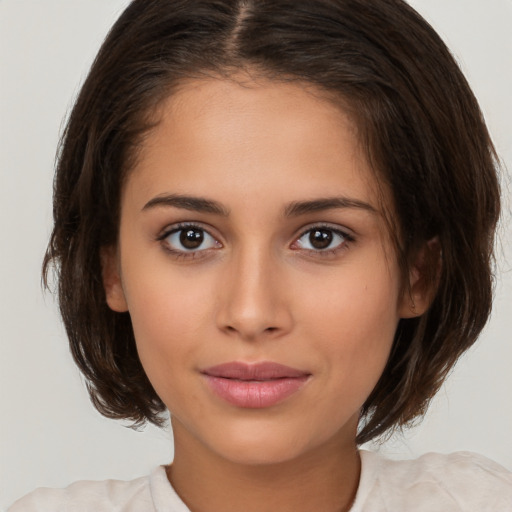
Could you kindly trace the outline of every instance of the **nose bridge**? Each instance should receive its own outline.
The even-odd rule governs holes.
[[[290,328],[291,318],[285,298],[286,294],[282,286],[283,280],[282,270],[278,259],[267,246],[261,244],[253,243],[233,252],[233,256],[226,267],[223,286],[224,290],[219,312],[219,327],[224,330],[237,333],[241,337],[247,339],[253,339],[263,335],[283,333]]]

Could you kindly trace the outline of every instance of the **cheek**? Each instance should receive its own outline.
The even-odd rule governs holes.
[[[395,330],[398,320],[398,303],[399,281],[390,270],[383,266],[383,262],[377,262],[372,264],[362,265],[358,268],[351,267],[349,272],[335,273],[322,280],[322,285],[317,287],[317,293],[310,293],[314,288],[307,284],[300,293],[305,299],[303,303],[304,312],[309,311],[309,318],[314,318],[319,329],[338,329],[342,332],[351,332],[354,338],[360,339],[374,331],[374,337],[381,339],[388,333]]]
[[[315,295],[303,305],[303,318],[310,319],[304,327],[308,330],[307,337],[317,339],[330,364],[329,371],[340,373],[338,378],[340,387],[350,381],[351,387],[366,388],[373,388],[383,370],[389,355],[399,319],[397,309],[399,286],[399,280],[394,277],[398,274],[391,271],[382,263],[375,262],[356,268],[352,267],[350,272],[324,281],[329,285],[322,288],[323,292]]]
[[[172,371],[172,367],[178,365],[187,366],[192,364],[192,356],[195,349],[204,337],[205,324],[210,316],[211,294],[204,291],[208,284],[203,280],[191,279],[170,271],[168,267],[160,265],[160,272],[144,271],[144,264],[134,268],[128,260],[125,264],[125,282],[130,284],[124,288],[131,318],[139,356],[148,376],[157,389],[159,379],[164,382],[177,373]]]

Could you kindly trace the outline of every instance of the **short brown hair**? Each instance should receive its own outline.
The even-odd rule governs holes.
[[[420,317],[400,320],[389,361],[380,379],[361,411],[362,419],[357,441],[363,443],[397,426],[405,425],[423,413],[459,356],[473,344],[488,319],[492,301],[493,240],[500,207],[496,155],[476,99],[448,49],[430,25],[403,0],[134,0],[111,29],[76,100],[60,144],[54,188],[54,228],[42,268],[46,284],[50,263],[56,268],[60,308],[74,359],[85,376],[94,406],[105,416],[161,424],[165,407],[147,378],[138,357],[129,313],[115,313],[107,307],[102,281],[100,248],[115,245],[118,233],[121,187],[144,135],[151,126],[151,112],[185,80],[210,74],[228,77],[239,69],[251,69],[273,80],[296,80],[314,85],[345,102],[356,121],[361,138],[380,183],[390,189],[397,221],[395,244],[404,277],[412,254],[434,236],[443,250],[437,292],[428,311]]]

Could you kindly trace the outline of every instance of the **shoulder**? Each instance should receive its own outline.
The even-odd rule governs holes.
[[[436,510],[466,512],[510,512],[512,508],[512,473],[498,464],[480,455],[467,452],[460,452],[449,454],[428,453],[414,460],[390,460],[372,452],[361,452],[362,456],[363,468],[360,486],[366,502],[394,512],[413,510],[419,512]],[[367,508],[362,507],[360,512],[366,512]]]
[[[115,480],[93,481],[78,481],[62,489],[39,488],[14,503],[6,512],[79,512],[93,510],[97,512],[103,512],[115,510],[126,512],[148,512],[153,510],[150,483],[151,477],[147,476],[128,481]],[[158,467],[153,473],[161,471]]]

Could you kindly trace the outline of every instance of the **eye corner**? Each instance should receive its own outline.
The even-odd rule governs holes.
[[[206,257],[211,250],[216,250],[222,248],[223,244],[206,228],[198,223],[190,222],[182,222],[169,225],[165,228],[156,236],[156,240],[165,252],[177,259],[196,259]],[[188,229],[190,236],[190,245],[186,248],[187,240],[184,238],[184,234]],[[194,236],[193,232],[197,233]],[[205,247],[201,246],[208,245]]]
[[[318,223],[307,226],[301,229],[299,235],[295,237],[293,242],[290,247],[293,251],[301,251],[310,256],[317,257],[337,256],[340,252],[346,250],[355,241],[355,237],[348,229],[324,223]],[[310,235],[316,231],[319,237],[320,246],[315,247]],[[304,242],[300,240],[309,235],[309,240]],[[332,244],[338,240],[338,242],[333,248]],[[307,247],[308,243],[311,247]]]

